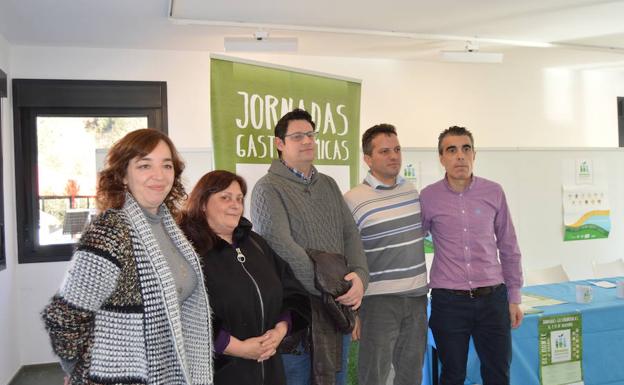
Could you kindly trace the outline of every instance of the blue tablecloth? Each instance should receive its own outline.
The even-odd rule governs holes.
[[[523,293],[544,296],[568,302],[560,305],[543,307],[544,313],[526,315],[521,327],[512,331],[513,347],[513,354],[511,370],[511,385],[539,385],[538,334],[538,321],[540,317],[579,311],[582,315],[583,357],[582,365],[585,385],[624,385],[624,299],[616,298],[616,289],[605,289],[592,285],[593,301],[587,304],[576,304],[576,284],[590,285],[588,280],[545,285],[531,286],[523,288]],[[467,383],[481,383],[479,368],[480,363],[472,347],[468,362]],[[615,283],[624,277],[601,279]]]

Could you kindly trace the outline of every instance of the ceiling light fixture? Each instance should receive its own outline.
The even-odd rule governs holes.
[[[446,50],[440,51],[440,60],[450,62],[479,63],[502,63],[503,59],[503,53],[485,52],[480,52],[478,45],[468,40],[466,43],[465,49],[461,51],[456,51]]]
[[[298,39],[294,37],[270,38],[268,31],[255,31],[252,37],[224,37],[224,48],[226,52],[296,52],[298,48]]]

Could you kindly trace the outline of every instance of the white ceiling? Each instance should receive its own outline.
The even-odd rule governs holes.
[[[223,51],[223,37],[228,36],[250,36],[260,28],[269,32],[271,37],[293,36],[299,38],[299,54],[410,59],[427,58],[442,49],[462,49],[467,39],[478,42],[482,51],[503,49],[515,46],[568,46],[581,49],[609,51],[624,54],[624,1],[576,0],[361,0],[274,0],[270,1],[250,0],[211,1],[205,0],[138,0],[0,0],[0,32],[11,44],[20,45],[132,48],[182,50]]]

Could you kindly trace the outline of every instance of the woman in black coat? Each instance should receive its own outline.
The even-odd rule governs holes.
[[[215,385],[236,384],[286,384],[281,358],[274,353],[287,332],[307,327],[308,309],[307,295],[287,263],[274,253],[261,236],[251,230],[252,224],[242,216],[246,184],[241,177],[227,171],[216,170],[203,176],[192,191],[180,221],[180,226],[194,245],[202,261],[205,282],[214,316],[213,323],[215,354]]]

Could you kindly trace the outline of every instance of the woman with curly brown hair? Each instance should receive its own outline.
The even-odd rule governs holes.
[[[72,384],[212,384],[212,342],[209,304],[198,259],[192,247],[177,226],[173,218],[185,193],[180,178],[184,165],[170,139],[158,130],[142,129],[130,133],[113,145],[108,154],[106,168],[99,174],[97,200],[101,213],[83,232],[61,288],[42,313],[53,347],[69,377],[66,381]]]

